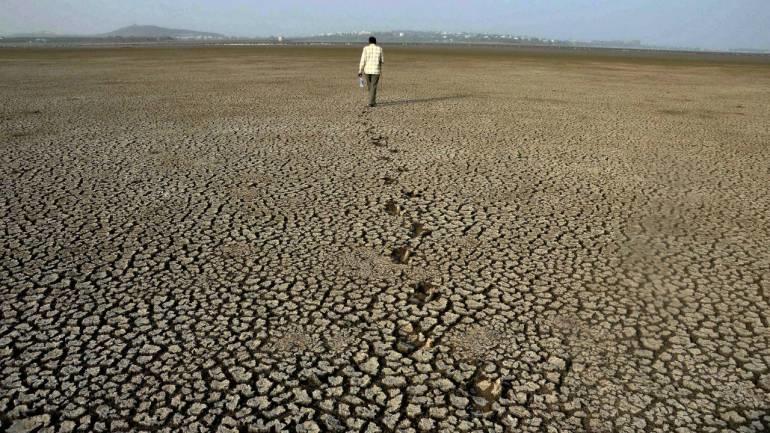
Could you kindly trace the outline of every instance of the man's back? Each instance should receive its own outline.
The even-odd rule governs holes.
[[[375,44],[370,44],[364,48],[362,54],[360,69],[364,74],[375,75],[381,74],[381,66],[383,62],[383,52],[382,48]]]

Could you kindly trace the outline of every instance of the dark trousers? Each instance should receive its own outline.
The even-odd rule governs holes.
[[[379,74],[365,74],[366,81],[369,94],[369,105],[372,106],[376,105],[377,87],[379,82],[380,76]]]

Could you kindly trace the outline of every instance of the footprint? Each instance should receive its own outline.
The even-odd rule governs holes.
[[[418,222],[414,222],[412,225],[411,230],[411,234],[413,238],[417,238],[430,235],[432,231],[426,228],[424,224]]]
[[[389,176],[386,176],[382,179],[385,183],[385,185],[391,185],[397,182],[397,179]]]
[[[478,410],[483,413],[491,411],[494,403],[500,398],[502,391],[502,382],[500,378],[494,380],[481,376],[472,380],[472,392],[474,402]]]
[[[439,289],[438,285],[430,281],[421,281],[415,286],[415,291],[409,300],[412,303],[421,306],[433,300],[438,293]]]
[[[396,332],[397,341],[396,344],[396,349],[403,354],[410,354],[418,350],[423,349],[430,348],[432,344],[432,339],[425,337],[422,332],[414,328],[412,324],[408,323],[399,327]]]
[[[388,214],[394,216],[398,216],[402,215],[404,211],[403,209],[399,204],[392,200],[389,200],[386,204],[385,209]]]
[[[407,264],[411,261],[412,251],[408,246],[403,246],[395,249],[392,254],[392,257],[396,263],[401,264]]]

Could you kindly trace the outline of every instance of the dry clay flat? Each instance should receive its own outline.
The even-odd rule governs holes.
[[[758,432],[770,429],[770,322],[770,199],[767,188],[770,159],[770,67],[761,57],[509,49],[389,49],[388,83],[376,110],[368,110],[347,72],[359,56],[353,48],[190,47],[0,51],[0,113],[2,238],[0,245],[0,431],[113,431],[275,431]]]

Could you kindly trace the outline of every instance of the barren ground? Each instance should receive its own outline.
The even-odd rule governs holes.
[[[367,109],[355,78],[359,48],[243,48],[0,50],[0,235],[0,430],[12,432],[190,431],[290,431],[758,432],[770,429],[770,64],[759,58],[629,55],[499,50],[387,49],[380,107]]]

